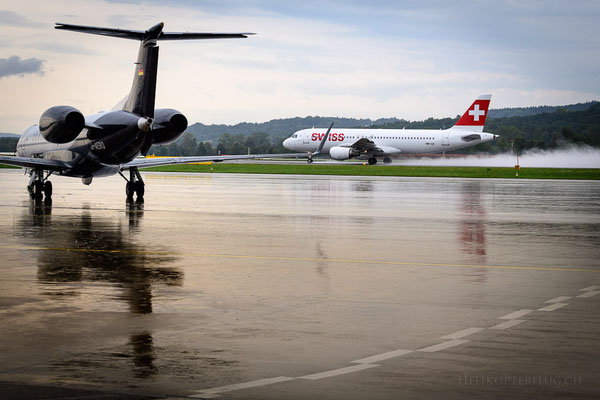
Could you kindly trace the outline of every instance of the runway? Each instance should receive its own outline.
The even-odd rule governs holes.
[[[141,397],[250,399],[545,398],[592,398],[600,395],[598,334],[600,329],[600,182],[562,181],[203,174],[144,173],[146,195],[143,203],[126,204],[123,179],[118,177],[96,179],[89,188],[76,179],[55,177],[52,204],[31,202],[25,189],[28,180],[19,170],[0,170],[0,251],[2,262],[0,269],[0,390],[5,398],[74,397],[104,398]]]

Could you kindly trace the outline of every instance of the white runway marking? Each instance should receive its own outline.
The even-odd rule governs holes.
[[[501,319],[516,319],[521,317],[534,311],[534,310],[527,309],[523,309],[506,315],[498,318]]]
[[[409,350],[399,349],[349,362],[355,365],[298,377],[288,377],[282,376],[212,388],[204,389],[196,391],[192,398],[213,398],[221,396],[221,394],[242,389],[264,386],[298,379],[317,380],[351,373],[380,366],[374,363],[405,355],[416,351],[430,353],[436,352],[457,346],[469,342],[460,338],[485,330],[485,328],[478,328],[472,327],[441,337],[451,340],[435,345],[416,350]],[[491,330],[505,330],[527,321],[519,318],[535,311],[531,309],[522,309],[500,317],[506,321],[490,327]],[[551,304],[537,310],[541,311],[554,311],[570,304],[562,302],[573,298],[569,296],[560,296],[545,302]],[[579,291],[585,292],[576,297],[587,298],[600,294],[600,286],[590,286]]]
[[[490,329],[499,330],[504,330],[520,324],[524,322],[526,322],[526,320],[512,319],[496,325],[490,328]]]
[[[323,372],[304,376],[297,378],[302,379],[315,380],[322,379],[334,376],[346,374],[366,369],[373,368],[380,365],[374,364],[361,364]]]
[[[451,334],[440,337],[443,339],[457,339],[479,332],[483,330],[483,328],[468,328]]]
[[[428,353],[440,351],[445,349],[453,347],[469,342],[469,340],[464,340],[456,339],[454,340],[448,341],[443,343],[431,346],[421,349],[420,349],[416,351],[425,352],[430,352]]]
[[[218,397],[221,393],[233,391],[242,389],[268,385],[292,380],[297,379],[289,377],[281,376],[279,377],[269,378],[247,382],[200,390],[196,394],[188,397],[197,398],[211,398]]]
[[[412,353],[414,350],[404,350],[400,349],[398,350],[392,351],[376,355],[361,359],[349,362],[351,363],[360,364],[368,364],[385,360],[401,356],[405,354]]]
[[[568,305],[568,303],[557,303],[538,309],[538,311],[547,311],[547,312],[556,310],[557,309],[564,307]]]
[[[562,296],[546,301],[546,303],[556,303],[563,302],[572,298],[571,296]]]
[[[587,291],[587,292],[577,296],[578,297],[583,298],[587,298],[592,297],[600,293],[600,291]]]

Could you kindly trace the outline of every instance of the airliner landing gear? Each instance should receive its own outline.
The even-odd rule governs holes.
[[[313,160],[312,155],[309,155],[308,159],[307,157],[307,163],[313,163]]]
[[[52,173],[53,172],[49,172],[44,179],[44,174],[43,170],[35,170],[31,173],[31,177],[27,188],[32,199],[41,200],[45,194],[46,199],[50,199],[53,191],[51,182],[47,180]]]
[[[135,192],[138,200],[142,200],[145,192],[145,185],[137,167],[133,167],[129,169],[130,175],[129,181],[120,171],[119,174],[127,181],[126,188],[126,192],[127,200],[132,200]]]
[[[374,157],[372,157],[368,159],[368,163],[369,165],[373,165],[377,163],[377,159]]]
[[[389,157],[385,157],[383,160],[384,164],[388,164],[392,162],[392,159]]]

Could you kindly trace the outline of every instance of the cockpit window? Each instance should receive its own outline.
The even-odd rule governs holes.
[[[294,138],[297,138],[297,134],[294,134],[290,137]]]

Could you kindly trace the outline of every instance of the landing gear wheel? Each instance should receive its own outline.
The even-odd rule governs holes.
[[[135,183],[134,181],[133,187],[138,199],[139,199],[143,198],[145,191],[145,187],[144,182],[140,181],[136,181]]]
[[[307,161],[309,164],[312,163],[313,163],[313,159],[312,158],[308,158]]]
[[[389,157],[385,157],[383,160],[384,164],[390,164],[392,161],[393,160]]]
[[[127,199],[133,199],[134,190],[133,185],[131,182],[127,182],[126,187],[126,193]]]
[[[46,198],[47,199],[51,198],[52,197],[53,189],[52,184],[50,181],[46,181],[43,186],[43,191]]]
[[[377,163],[377,159],[374,157],[372,157],[368,159],[368,163],[369,165],[373,165]]]
[[[36,199],[42,199],[43,195],[43,183],[40,181],[35,181],[33,184],[33,198]]]

